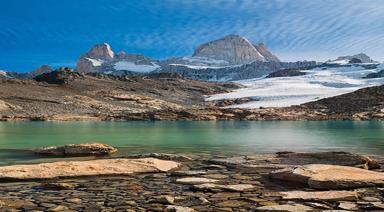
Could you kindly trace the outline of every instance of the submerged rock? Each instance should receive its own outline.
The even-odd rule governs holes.
[[[67,161],[50,163],[46,163],[27,165],[17,165],[0,167],[0,180],[13,180],[11,181],[22,180],[47,179],[65,177],[95,176],[102,175],[128,175],[138,173],[143,173],[166,172],[178,168],[181,164],[176,162],[161,160],[153,158],[145,158],[141,159],[109,159],[85,161]]]
[[[312,165],[298,166],[300,167],[288,168],[284,169],[275,171],[270,173],[270,178],[286,181],[296,182],[306,184],[311,188],[322,189],[343,189],[374,186],[384,185],[384,173],[372,171],[367,170],[353,167],[343,166],[330,165],[318,164],[310,164]]]
[[[156,158],[164,160],[184,161],[192,161],[193,159],[187,156],[183,155],[174,154],[162,153],[144,153],[142,154],[138,154],[127,156],[130,158],[148,158],[146,157]]]
[[[118,151],[116,148],[110,146],[105,144],[95,143],[87,143],[85,144],[71,144],[63,146],[57,146],[45,147],[38,149],[34,150],[35,153],[40,155],[55,156],[83,156],[102,155],[106,155],[114,153]]]

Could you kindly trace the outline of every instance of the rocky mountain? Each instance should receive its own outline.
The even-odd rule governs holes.
[[[384,69],[376,73],[371,73],[366,75],[364,78],[370,79],[373,78],[384,78]]]
[[[267,61],[280,62],[279,58],[270,52],[268,48],[266,47],[264,43],[260,43],[255,45],[254,45],[256,49],[265,59]]]
[[[334,60],[330,60],[325,63],[334,64],[338,64],[342,65],[346,64],[363,63],[377,63],[379,62],[375,61],[367,55],[363,53],[359,53],[361,54],[358,54],[350,56],[341,56]]]
[[[0,78],[9,78],[26,79],[31,79],[38,75],[45,73],[49,73],[49,72],[53,71],[53,68],[48,65],[43,65],[38,68],[32,71],[23,73],[11,71],[0,71]]]
[[[270,52],[264,44],[253,44],[245,38],[238,35],[229,35],[224,38],[201,45],[197,48],[192,56],[171,58],[160,61],[149,58],[142,55],[127,54],[123,52],[115,54],[110,45],[106,43],[96,45],[80,57],[77,64],[77,71],[83,73],[95,72],[118,75],[141,75],[153,72],[156,73],[166,73],[175,72],[194,79],[209,80],[213,81],[218,80],[222,81],[229,80],[245,79],[270,73],[268,69],[272,72],[276,71],[276,67],[292,68],[292,64],[288,63],[281,63],[277,57]],[[253,74],[245,74],[242,72],[250,72],[249,67],[245,65],[256,62],[258,64],[251,67],[262,68],[259,70],[252,70]],[[208,69],[207,73],[199,73],[205,71]],[[227,74],[231,76],[224,76]]]
[[[193,57],[202,57],[211,58],[211,59],[228,61],[230,65],[238,65],[250,63],[256,61],[268,61],[264,57],[256,48],[252,43],[245,38],[238,35],[228,35],[223,38],[203,44],[198,47],[193,54]]]
[[[156,70],[160,68],[157,61],[151,59],[142,55],[127,54],[123,51],[117,54],[114,53],[109,44],[106,43],[102,44],[98,44],[93,47],[86,53],[80,57],[77,63],[77,71],[81,73],[99,72],[100,73],[112,73],[116,75],[123,75],[131,73],[129,72],[147,73]]]

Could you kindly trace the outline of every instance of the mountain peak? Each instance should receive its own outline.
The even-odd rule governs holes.
[[[378,63],[375,61],[366,54],[364,53],[360,53],[358,54],[357,54],[349,56],[341,56],[336,59],[337,60],[331,60],[327,62],[329,63],[336,63],[340,64],[345,63]]]
[[[231,64],[234,65],[250,63],[256,61],[270,61],[270,57],[274,61],[278,61],[278,58],[271,53],[267,49],[264,45],[259,47],[255,46],[247,39],[239,35],[234,34],[230,34],[220,39],[216,40],[200,45],[195,51],[193,55],[195,57],[204,57],[218,60],[222,60],[227,61]],[[258,47],[260,51],[257,49]]]
[[[44,73],[48,73],[54,70],[53,69],[53,68],[48,65],[44,64],[45,65],[42,65],[38,68],[30,72],[30,75],[33,77]]]
[[[86,54],[87,57],[99,59],[113,59],[114,57],[114,53],[111,48],[109,44],[108,43],[104,43],[102,44],[98,44],[92,47]]]

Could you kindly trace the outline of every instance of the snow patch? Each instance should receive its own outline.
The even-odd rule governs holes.
[[[142,73],[154,71],[160,67],[159,65],[152,63],[150,64],[152,65],[140,65],[133,63],[135,62],[124,61],[120,61],[116,63],[115,62],[114,69],[119,70],[123,70],[137,72],[142,72]]]
[[[105,62],[103,60],[88,58],[84,58],[91,62],[94,67],[100,66]]]
[[[220,60],[204,57],[183,57],[182,60],[183,60],[194,65],[212,65],[221,66],[225,66],[229,65],[229,62],[224,60]]]
[[[200,69],[198,70],[207,69],[219,69],[224,67],[213,66],[195,65],[176,64],[168,64],[171,66],[180,66],[192,69]]]

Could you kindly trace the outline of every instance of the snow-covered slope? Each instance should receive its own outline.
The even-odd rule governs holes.
[[[250,97],[255,100],[244,104],[230,106],[230,107],[247,108],[272,107],[283,107],[300,104],[346,93],[354,91],[364,87],[384,84],[384,78],[368,79],[363,79],[367,74],[371,73],[378,72],[383,65],[381,65],[373,69],[367,69],[362,65],[350,65],[352,66],[336,67],[321,67],[306,71],[306,75],[293,77],[267,78],[263,78],[239,81],[237,82],[248,87],[237,90],[231,93],[219,94],[207,97],[207,101],[214,100],[239,98]]]

